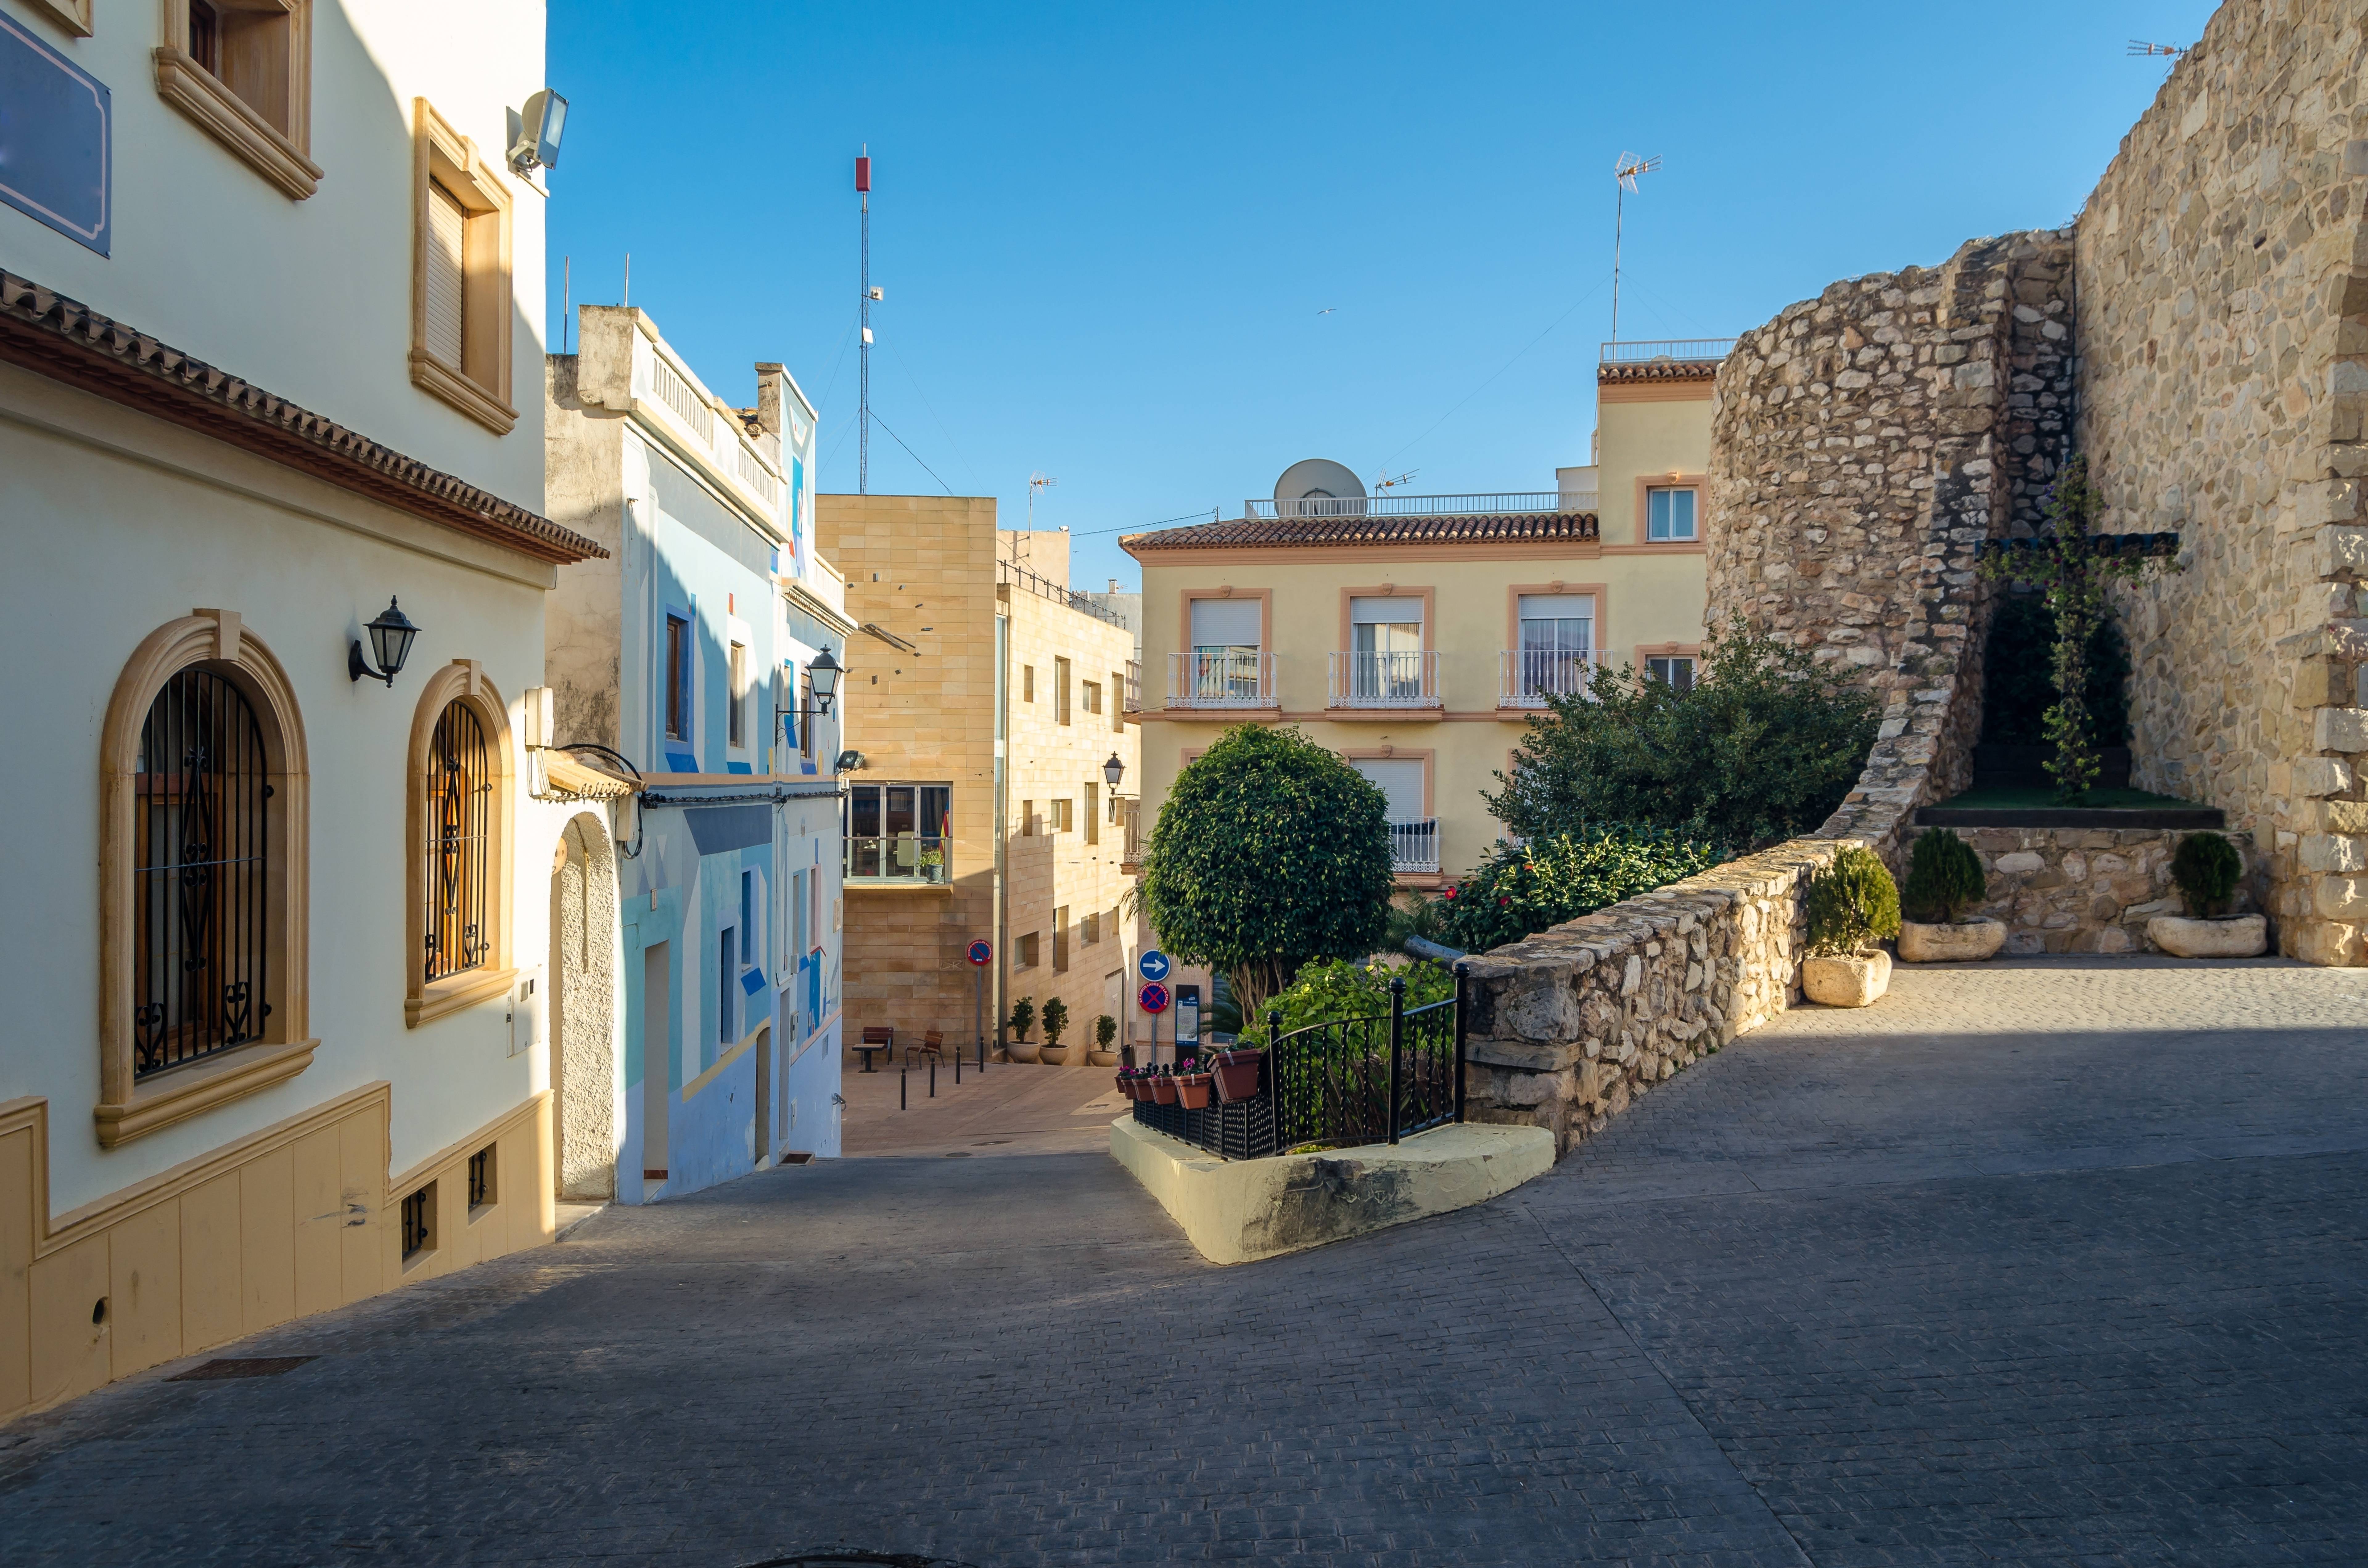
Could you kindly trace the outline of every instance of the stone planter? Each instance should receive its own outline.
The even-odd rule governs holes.
[[[1008,1042],[1006,1050],[1009,1062],[1033,1063],[1039,1060],[1040,1044],[1036,1042],[1016,1041]]]
[[[1053,1065],[1064,1065],[1068,1063],[1074,1046],[1044,1044],[1041,1049],[1040,1059],[1042,1063]]]
[[[2000,950],[2008,932],[2003,921],[1983,917],[1961,923],[1930,924],[1904,921],[1898,940],[1898,956],[1902,961],[1918,963],[1973,961],[1989,959]]]
[[[1827,1006],[1866,1007],[1885,994],[1892,969],[1891,956],[1885,950],[1831,957],[1809,957],[1804,963],[1804,988],[1809,999]]]
[[[1095,1049],[1088,1049],[1087,1055],[1087,1064],[1099,1067],[1116,1067],[1119,1063],[1119,1056],[1116,1051]]]
[[[2248,958],[2261,955],[2267,948],[2266,919],[2259,914],[2216,918],[2158,916],[2146,921],[2146,936],[2159,949],[2173,956],[2187,958]]]

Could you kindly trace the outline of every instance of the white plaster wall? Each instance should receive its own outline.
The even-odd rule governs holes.
[[[35,1094],[51,1100],[51,1210],[69,1210],[373,1080],[393,1083],[392,1165],[397,1172],[481,1127],[549,1083],[544,1047],[512,1055],[506,1004],[497,1000],[414,1029],[404,1027],[405,785],[410,732],[424,674],[454,658],[476,658],[509,708],[517,777],[511,944],[520,972],[539,977],[548,951],[549,882],[554,842],[573,810],[526,797],[520,696],[541,681],[547,568],[12,368],[0,369],[0,662],[17,673],[7,711],[23,744],[0,751],[0,790],[21,803],[34,830],[16,835],[7,859],[14,896],[0,902],[0,980],[12,1002],[0,1040],[0,1099]],[[322,1046],[299,1077],[103,1153],[88,1119],[98,1095],[98,742],[110,692],[129,655],[151,631],[199,607],[234,608],[285,667],[301,706],[311,772],[310,1023]],[[422,630],[395,687],[347,679],[346,649],[393,594]]]
[[[158,0],[100,0],[93,37],[73,40],[23,0],[0,0],[5,10],[111,90],[114,138],[112,256],[101,256],[10,208],[0,208],[0,265],[412,456],[538,511],[542,496],[543,197],[505,167],[506,114],[544,84],[544,6],[541,0],[314,0],[310,156],[325,170],[313,197],[295,202],[157,95],[152,52],[164,38]],[[473,140],[509,187],[513,214],[513,399],[518,424],[500,437],[411,382],[408,363],[413,246],[413,100],[425,96],[459,132]]]

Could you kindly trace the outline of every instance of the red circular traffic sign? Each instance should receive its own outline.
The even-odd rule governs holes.
[[[1156,1015],[1164,1012],[1169,1006],[1170,997],[1167,986],[1156,982],[1143,984],[1138,994],[1138,1002],[1144,1011]]]
[[[985,939],[975,939],[968,945],[966,955],[968,961],[974,966],[984,967],[991,961],[993,950],[991,943]]]

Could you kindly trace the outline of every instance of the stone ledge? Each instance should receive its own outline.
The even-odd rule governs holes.
[[[1433,1129],[1401,1142],[1242,1161],[1227,1161],[1139,1124],[1130,1115],[1112,1121],[1110,1153],[1163,1206],[1204,1257],[1224,1266],[1280,1256],[1485,1201],[1550,1170],[1556,1155],[1554,1134],[1540,1127],[1452,1125]]]

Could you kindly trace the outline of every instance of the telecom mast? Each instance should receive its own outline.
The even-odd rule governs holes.
[[[855,185],[861,200],[861,274],[860,309],[859,494],[868,494],[870,354],[873,336],[871,322],[871,305],[878,295],[869,282],[869,196],[871,189],[871,162],[866,142],[856,162]]]

